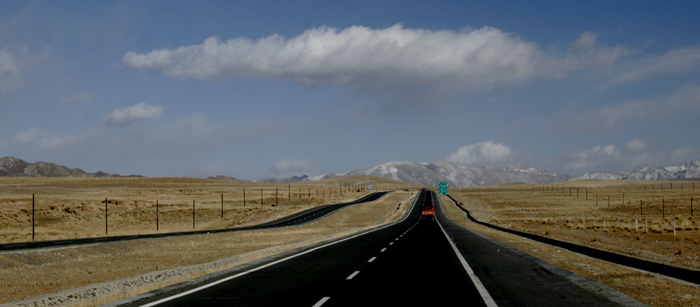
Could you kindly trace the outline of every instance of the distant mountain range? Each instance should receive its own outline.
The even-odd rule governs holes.
[[[700,160],[694,160],[694,161],[667,166],[654,168],[646,167],[641,167],[635,170],[626,172],[617,172],[599,171],[586,173],[573,179],[590,179],[613,180],[664,180],[677,179],[700,178]]]
[[[549,183],[573,180],[593,179],[610,180],[665,180],[695,178],[700,178],[700,159],[691,162],[656,168],[644,167],[628,172],[612,172],[602,171],[587,173],[577,177],[572,177],[568,175],[551,173],[544,169],[536,168],[524,165],[515,165],[504,167],[491,166],[481,167],[470,166],[458,163],[442,162],[428,163],[406,162],[390,162],[366,169],[353,170],[343,173],[309,177],[305,180],[318,180],[338,177],[363,175],[384,177],[411,183],[437,187],[438,182],[447,182],[452,187],[468,187],[493,185],[516,182],[535,184]],[[299,176],[287,180],[297,179]],[[281,181],[285,180],[275,179]]]
[[[92,177],[97,178],[120,177],[125,177],[118,174],[109,174],[101,171],[94,173],[89,173],[78,168],[70,168],[52,163],[44,162],[40,162],[30,163],[14,157],[8,156],[0,158],[0,177]],[[136,175],[129,176],[130,177],[140,177]]]
[[[547,183],[565,181],[569,180],[571,176],[553,174],[546,170],[523,165],[514,165],[506,167],[491,166],[483,167],[470,166],[465,164],[445,162],[430,163],[404,162],[390,162],[366,169],[354,170],[339,174],[331,174],[309,178],[309,180],[316,180],[347,176],[359,176],[364,175],[384,177],[411,183],[432,186],[437,186],[439,182],[447,181],[450,187],[466,187],[492,185],[514,182],[535,183]]]
[[[378,176],[411,183],[429,186],[436,186],[440,182],[447,181],[450,187],[468,187],[493,185],[516,182],[538,184],[587,179],[614,180],[665,180],[695,178],[700,178],[700,159],[689,162],[654,168],[642,167],[632,171],[618,172],[599,171],[587,173],[577,177],[572,177],[568,175],[551,173],[544,169],[523,165],[513,165],[505,167],[491,166],[481,167],[471,166],[459,163],[443,162],[428,163],[408,162],[390,162],[364,169],[352,170],[344,173],[323,175],[310,177],[306,175],[283,179],[267,179],[262,182],[281,183],[290,183],[300,181],[311,181],[348,176]],[[6,176],[13,177],[27,176],[46,177],[125,177],[118,174],[110,174],[103,172],[89,173],[77,168],[72,168],[45,162],[30,163],[13,157],[0,158],[0,177]],[[237,180],[235,178],[226,176],[216,176],[209,179]],[[141,177],[137,175],[131,175],[127,177]]]

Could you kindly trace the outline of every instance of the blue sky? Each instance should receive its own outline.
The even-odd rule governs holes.
[[[30,162],[47,161],[92,171],[151,176],[200,176],[227,175],[249,180],[343,172],[391,161],[458,162],[479,166],[525,164],[571,175],[598,170],[629,170],[642,166],[659,166],[700,159],[700,3],[689,1],[327,1],[1,1],[0,22],[0,156],[14,156]]]

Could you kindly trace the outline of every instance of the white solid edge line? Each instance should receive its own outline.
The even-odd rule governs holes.
[[[306,251],[257,267],[250,270],[233,275],[187,291],[146,304],[139,306],[144,307],[155,306],[171,300],[185,296],[233,279],[268,267],[280,263],[323,248],[361,236],[389,227],[404,221],[409,215],[405,215],[403,218],[395,222],[373,229],[369,231],[357,234],[352,236],[310,249]],[[411,210],[418,198],[416,197],[411,205],[407,210]],[[322,299],[324,303],[327,298],[326,298]]]
[[[443,233],[447,239],[464,268],[480,294],[486,305],[490,307],[497,307],[497,305],[484,286],[477,276],[475,274],[467,262],[459,251],[454,243],[448,235],[438,220],[436,219]]]
[[[324,303],[330,299],[330,297],[323,297],[322,299],[317,302],[317,303],[312,306],[313,307],[319,307],[323,305]]]

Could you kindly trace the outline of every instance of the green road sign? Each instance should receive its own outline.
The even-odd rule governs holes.
[[[438,192],[441,194],[447,194],[448,192],[448,182],[439,182],[438,188]]]

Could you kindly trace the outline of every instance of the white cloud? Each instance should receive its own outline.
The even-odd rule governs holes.
[[[161,106],[151,106],[144,103],[139,104],[122,109],[117,109],[104,119],[104,122],[111,125],[122,126],[127,126],[143,120],[159,117],[162,113],[165,107]]]
[[[23,84],[23,80],[19,64],[16,58],[9,53],[5,51],[0,49],[0,94],[3,94],[11,92],[19,88]]]
[[[214,36],[209,38],[199,45],[186,46],[171,50],[163,49],[141,54],[133,52],[126,53],[122,61],[125,67],[136,70],[146,69],[160,71],[169,76],[199,79],[246,78],[275,78],[291,80],[308,86],[328,84],[347,85],[405,82],[436,84],[446,80],[458,80],[463,83],[478,84],[508,81],[531,77],[539,53],[533,43],[527,42],[494,28],[485,27],[477,30],[453,31],[433,31],[418,29],[406,29],[400,24],[383,29],[375,29],[359,26],[355,26],[340,30],[328,27],[310,29],[295,37],[289,38],[274,35],[253,40],[243,38],[233,39],[223,42]]]
[[[480,165],[508,161],[514,157],[514,152],[506,145],[499,143],[495,143],[492,141],[487,141],[461,147],[458,151],[449,156],[446,160],[449,162],[463,163],[469,165]]]

